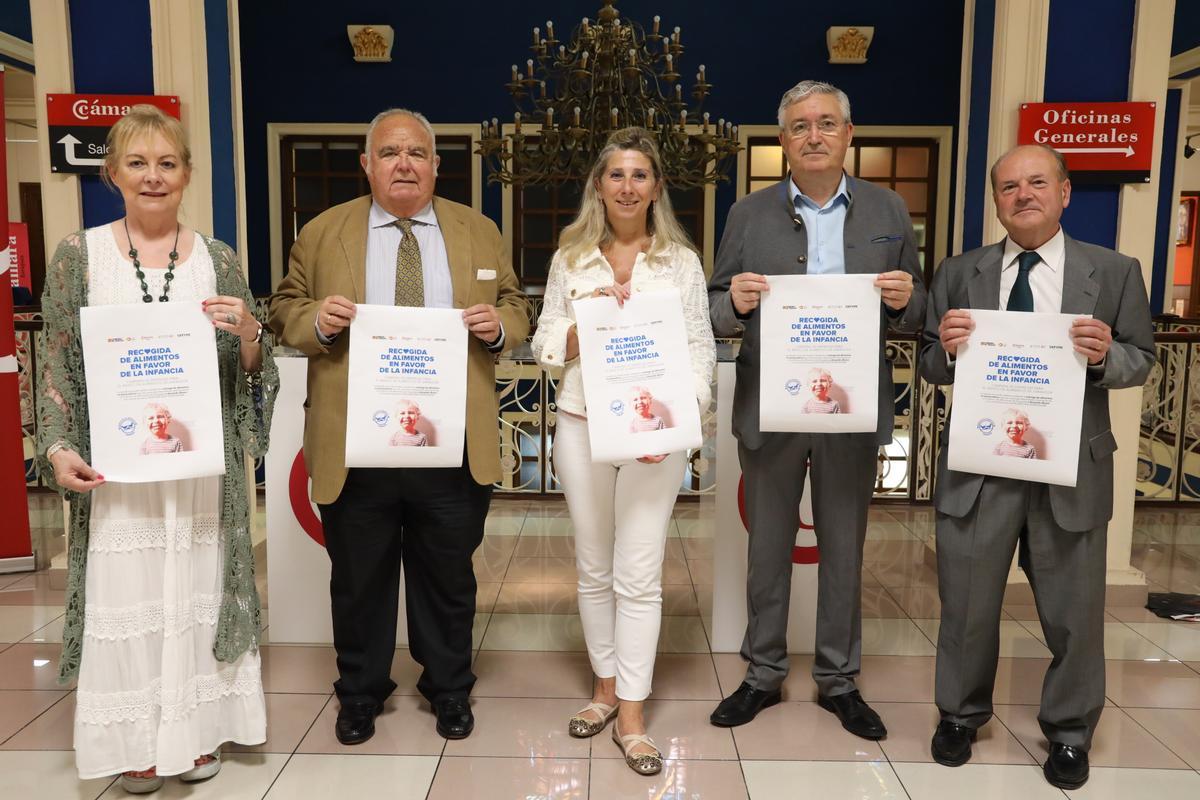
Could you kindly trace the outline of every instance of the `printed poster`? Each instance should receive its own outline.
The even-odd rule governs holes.
[[[215,329],[198,302],[92,306],[79,309],[89,413],[92,466],[110,482],[136,483],[224,475],[225,459]]]
[[[968,342],[957,351],[947,466],[954,470],[1075,487],[1076,483],[1086,368],[1086,357],[1074,351],[1068,332],[1077,314],[1011,312],[973,309],[970,313],[976,325]]]
[[[876,274],[852,274],[848,275],[766,275],[771,289],[762,295],[760,339],[760,430],[775,432],[875,432],[878,421],[879,335],[881,291],[874,285]]]
[[[592,459],[596,463],[613,463],[649,455],[662,455],[701,446],[702,440],[698,407],[680,295],[677,288],[637,293],[619,306],[613,297],[585,298],[574,302]]]
[[[465,425],[468,332],[459,309],[404,307],[359,304],[350,331],[350,342],[345,455],[347,467],[458,467],[462,465]]]

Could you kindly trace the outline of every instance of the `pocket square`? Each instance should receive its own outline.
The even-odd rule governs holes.
[[[484,280],[496,280],[496,271],[492,269],[477,269],[477,280],[483,281]]]
[[[883,235],[877,236],[871,239],[871,243],[882,243],[901,240],[903,236],[899,234],[894,235]]]

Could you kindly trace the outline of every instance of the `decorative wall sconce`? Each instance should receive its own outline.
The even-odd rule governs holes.
[[[388,25],[347,25],[347,34],[353,48],[354,60],[360,62],[390,62],[394,36],[393,28]]]
[[[829,52],[829,64],[862,64],[867,62],[867,51],[873,39],[874,31],[874,26],[831,26],[827,31],[826,39]]]

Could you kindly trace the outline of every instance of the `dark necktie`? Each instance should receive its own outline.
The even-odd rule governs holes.
[[[414,220],[406,218],[396,219],[395,224],[403,233],[403,238],[398,248],[396,266],[395,306],[424,307],[423,271],[420,251],[412,230]]]
[[[1034,301],[1029,279],[1029,274],[1034,265],[1040,261],[1040,257],[1036,251],[1024,251],[1018,255],[1018,273],[1009,296],[1006,309],[1010,311],[1017,311],[1030,312],[1034,311]]]

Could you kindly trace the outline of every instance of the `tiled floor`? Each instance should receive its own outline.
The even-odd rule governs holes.
[[[681,502],[675,510],[664,573],[664,615],[654,692],[647,706],[648,727],[669,760],[661,776],[641,779],[625,767],[607,733],[587,741],[566,736],[565,721],[589,696],[589,669],[577,614],[570,524],[562,501],[497,500],[489,517],[485,542],[474,560],[480,584],[476,628],[476,732],[466,740],[447,743],[434,733],[432,715],[413,687],[417,669],[405,649],[397,650],[393,673],[398,685],[370,742],[350,749],[337,744],[332,729],[337,707],[329,686],[337,673],[332,648],[267,644],[262,649],[270,738],[260,747],[226,747],[224,770],[215,780],[188,788],[172,780],[158,796],[166,798],[409,798],[458,800],[655,798],[735,800],[739,798],[1063,798],[1039,773],[1046,747],[1036,721],[1041,678],[1050,661],[1032,605],[1006,604],[993,721],[982,729],[970,764],[954,770],[931,763],[928,741],[938,716],[933,700],[934,649],[939,613],[935,571],[927,551],[934,519],[928,507],[874,507],[865,555],[863,672],[858,684],[889,725],[889,737],[877,744],[852,737],[816,705],[808,655],[794,655],[783,704],[767,710],[752,724],[732,730],[713,728],[706,720],[717,700],[739,684],[745,668],[737,655],[709,652],[713,522],[706,506]],[[1112,607],[1106,625],[1107,707],[1094,742],[1092,780],[1071,797],[1171,800],[1200,798],[1200,625],[1164,622],[1143,609]],[[41,554],[50,568],[31,575],[0,575],[0,796],[6,798],[115,798],[125,794],[112,780],[78,781],[71,746],[74,692],[54,682],[64,602],[61,533],[55,526],[56,505],[42,496],[35,515]],[[1200,515],[1181,511],[1138,512],[1133,563],[1146,570],[1152,590],[1200,592]]]

